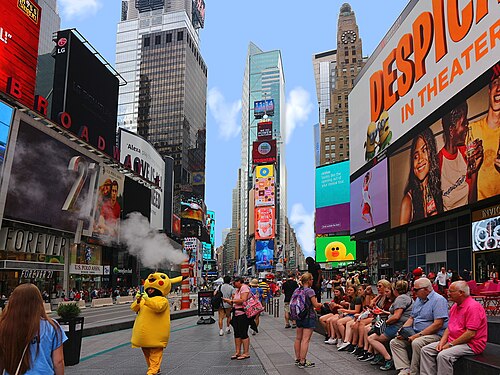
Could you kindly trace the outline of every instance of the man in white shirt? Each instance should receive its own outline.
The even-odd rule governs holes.
[[[447,285],[447,273],[445,267],[442,267],[440,272],[437,273],[434,283],[438,285],[439,293],[442,294],[444,293]]]

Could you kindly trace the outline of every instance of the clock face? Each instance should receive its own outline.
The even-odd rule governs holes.
[[[355,32],[351,30],[349,30],[342,33],[341,38],[342,43],[346,44],[349,43],[354,43],[356,39],[357,36]]]

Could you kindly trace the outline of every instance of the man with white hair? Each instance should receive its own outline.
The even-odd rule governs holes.
[[[450,298],[455,304],[450,308],[448,327],[444,332],[442,337],[438,344],[432,343],[425,346],[421,351],[421,357],[420,374],[425,375],[437,374],[444,375],[453,375],[453,363],[462,356],[479,354],[485,350],[487,339],[487,321],[484,309],[479,302],[470,297],[470,291],[469,287],[465,281],[456,281],[450,285],[448,292]]]
[[[446,299],[442,296],[434,291],[430,280],[426,278],[420,278],[415,281],[413,290],[416,294],[417,298],[413,306],[410,317],[398,331],[398,336],[390,341],[390,345],[393,356],[394,364],[400,375],[418,375],[420,370],[420,354],[422,347],[440,340],[443,333],[447,327],[448,317],[448,305]],[[411,361],[407,350],[411,346]]]

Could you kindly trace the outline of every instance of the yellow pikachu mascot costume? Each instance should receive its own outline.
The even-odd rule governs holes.
[[[136,300],[131,304],[131,309],[138,314],[133,327],[131,342],[133,348],[142,348],[148,367],[147,375],[159,374],[163,355],[163,350],[167,346],[170,334],[170,309],[167,297],[171,289],[171,284],[177,283],[182,281],[182,276],[171,279],[165,274],[157,272],[149,275],[144,284],[144,293],[136,293]]]

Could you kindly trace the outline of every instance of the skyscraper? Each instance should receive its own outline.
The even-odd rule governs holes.
[[[275,177],[276,185],[275,208],[276,212],[275,231],[275,238],[276,244],[284,244],[285,236],[285,221],[287,209],[285,150],[285,82],[281,54],[280,50],[264,51],[251,42],[248,48],[247,58],[243,82],[242,111],[241,181],[240,208],[240,271],[246,272],[246,260],[256,257],[253,252],[254,244],[254,204],[252,200],[253,194],[254,175],[252,155],[253,142],[257,140],[258,121],[254,115],[254,102],[269,99],[274,99],[274,116],[269,118],[272,122],[272,138],[276,139],[277,147],[276,172]]]
[[[179,212],[180,195],[182,191],[204,199],[205,146],[206,140],[206,108],[207,68],[200,52],[199,30],[204,24],[204,0],[130,0],[122,2],[122,20],[118,25],[116,55],[116,69],[128,83],[120,88],[118,115],[118,125],[141,135],[155,147],[161,155],[173,157],[175,181],[174,192],[174,212]]]
[[[61,21],[60,17],[58,13],[57,4],[57,0],[36,0],[42,9],[42,15],[41,19],[40,32],[38,54],[41,55],[50,54],[53,49],[55,45],[52,39],[55,32],[59,31]]]

